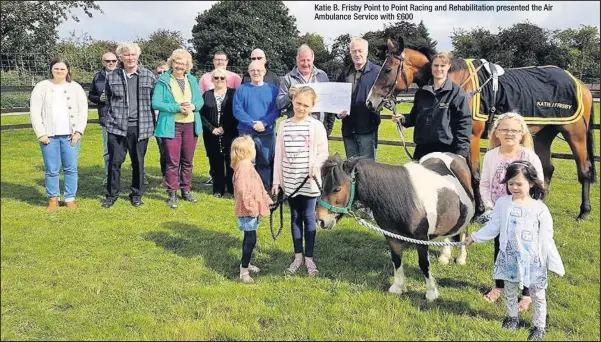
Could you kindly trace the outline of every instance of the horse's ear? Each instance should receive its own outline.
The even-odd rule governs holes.
[[[388,38],[387,41],[387,49],[388,53],[398,53],[397,47],[394,44],[390,38]]]
[[[398,48],[401,53],[403,51],[405,47],[404,48],[405,43],[404,45],[404,39],[401,37],[399,37],[398,40]]]

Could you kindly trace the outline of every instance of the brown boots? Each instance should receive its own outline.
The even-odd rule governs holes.
[[[70,209],[77,209],[78,207],[75,201],[71,201],[69,202],[65,202],[65,206]]]
[[[49,198],[49,202],[47,210],[49,211],[53,211],[59,208],[59,203],[58,198]]]

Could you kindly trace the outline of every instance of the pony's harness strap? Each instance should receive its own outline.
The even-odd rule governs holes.
[[[351,172],[351,188],[350,193],[349,200],[347,204],[344,208],[335,207],[323,200],[320,196],[318,203],[327,210],[334,213],[341,214],[346,214],[350,213],[351,207],[354,200],[356,188],[356,172],[355,174],[356,165]]]

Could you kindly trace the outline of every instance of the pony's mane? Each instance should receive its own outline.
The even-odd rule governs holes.
[[[350,181],[350,174],[357,163],[364,158],[352,158],[349,160],[344,160],[337,154],[329,157],[324,163],[321,170],[323,185],[322,183],[323,195],[328,195],[334,192],[334,190],[342,184]]]

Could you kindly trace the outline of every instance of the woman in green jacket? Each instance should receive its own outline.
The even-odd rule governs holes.
[[[166,180],[169,197],[167,203],[173,209],[177,208],[176,192],[179,186],[183,200],[195,203],[198,201],[191,194],[191,186],[193,159],[197,141],[202,132],[202,123],[199,112],[203,105],[203,99],[198,84],[198,80],[189,72],[193,65],[191,54],[183,49],[176,49],[167,62],[170,68],[160,76],[155,86],[152,98],[152,105],[154,109],[159,111],[155,133],[156,137],[162,138],[163,147],[166,152]],[[180,167],[182,183],[179,182],[179,171]]]

